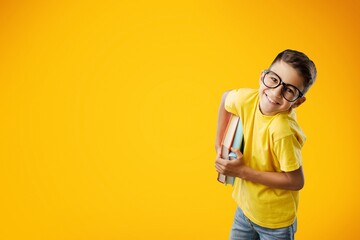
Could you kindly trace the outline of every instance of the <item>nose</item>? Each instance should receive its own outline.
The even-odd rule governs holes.
[[[281,97],[282,99],[282,93],[283,85],[281,84],[277,87],[272,89],[273,96],[280,99]]]

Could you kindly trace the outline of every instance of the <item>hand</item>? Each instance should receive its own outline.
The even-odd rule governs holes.
[[[227,176],[231,176],[238,177],[244,180],[268,186],[268,187],[289,190],[295,191],[299,191],[304,185],[304,176],[302,167],[296,170],[289,172],[273,172],[256,170],[244,164],[243,156],[241,152],[237,149],[231,148],[231,151],[235,153],[237,157],[231,160],[222,159],[220,155],[220,151],[218,151],[217,157],[215,163],[215,167],[218,172]]]
[[[242,153],[238,150],[240,149],[231,148],[231,151],[235,153],[237,157],[235,158],[237,159],[228,160],[221,158],[220,151],[218,151],[217,156],[215,163],[215,167],[217,171],[218,172],[227,176],[243,177],[242,176],[242,171],[245,167]]]

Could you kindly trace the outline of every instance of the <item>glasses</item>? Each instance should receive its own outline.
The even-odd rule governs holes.
[[[264,70],[264,74],[262,78],[262,82],[266,87],[274,89],[282,85],[282,88],[281,93],[285,100],[290,101],[288,102],[293,102],[302,97],[303,93],[296,87],[290,84],[287,84],[283,82],[279,76],[275,73],[269,70]]]

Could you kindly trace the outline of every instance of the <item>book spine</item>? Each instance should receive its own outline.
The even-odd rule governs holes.
[[[237,127],[239,123],[239,117],[232,114],[227,125],[224,136],[222,140],[221,153],[221,158],[225,159],[229,159],[229,157],[230,149],[233,143]],[[224,175],[219,173],[218,176],[217,180],[222,183],[226,184],[227,182],[227,176]]]
[[[243,131],[241,119],[239,119],[239,122],[238,122],[235,134],[232,144],[232,148],[238,149],[242,149],[241,148],[243,144]],[[224,184],[229,184],[233,185],[235,181],[235,177],[227,176],[226,179],[226,183]],[[236,159],[237,157],[235,152],[230,152],[229,155],[229,160]]]
[[[226,159],[230,158],[228,157],[229,153],[229,149],[226,146],[222,145],[221,154],[221,158]],[[220,173],[219,172],[217,180],[222,183],[226,184],[226,176]]]

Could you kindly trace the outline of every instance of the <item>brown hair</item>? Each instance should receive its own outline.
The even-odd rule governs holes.
[[[309,59],[304,53],[294,50],[287,49],[282,52],[279,53],[272,63],[270,67],[275,63],[278,62],[282,61],[290,65],[291,66],[303,77],[304,81],[304,88],[303,93],[305,94],[309,89],[315,81],[317,75],[317,71],[315,65],[312,60]]]

